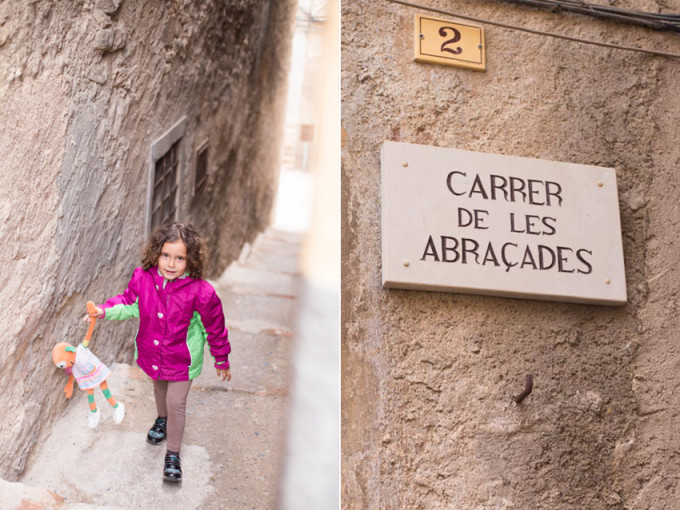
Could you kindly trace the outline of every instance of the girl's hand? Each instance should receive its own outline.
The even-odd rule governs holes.
[[[230,369],[228,369],[222,370],[218,368],[216,368],[216,372],[219,378],[220,376],[223,382],[224,381],[230,381],[231,379],[231,374]]]
[[[99,307],[94,307],[96,308],[96,312],[94,315],[95,318],[99,318],[104,313],[103,309]],[[88,314],[83,317],[83,322],[91,323],[92,319],[90,315]]]

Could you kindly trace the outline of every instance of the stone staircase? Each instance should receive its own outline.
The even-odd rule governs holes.
[[[97,429],[89,429],[86,424],[88,409],[86,395],[76,394],[46,442],[42,445],[19,483],[0,482],[0,510],[123,508],[128,509],[164,508],[175,509],[275,508],[284,446],[289,361],[297,299],[298,257],[301,235],[270,229],[258,237],[251,247],[247,245],[239,258],[213,283],[222,301],[230,334],[232,381],[225,384],[216,376],[211,356],[205,356],[203,373],[194,380],[187,402],[187,421],[181,454],[184,479],[178,486],[162,482],[162,470],[165,447],[146,444],[146,434],[156,415],[151,381],[134,365],[113,364],[109,381],[113,394],[126,405],[126,418],[122,424],[114,425],[110,407],[99,391],[94,392],[97,404],[102,409],[102,419]],[[116,324],[103,322],[96,327],[99,332]],[[96,330],[93,345],[96,353]]]

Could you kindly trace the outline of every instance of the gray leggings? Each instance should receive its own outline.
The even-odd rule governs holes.
[[[180,452],[185,423],[187,396],[193,381],[170,381],[154,380],[154,394],[157,408],[158,416],[167,416],[167,450],[175,452]]]

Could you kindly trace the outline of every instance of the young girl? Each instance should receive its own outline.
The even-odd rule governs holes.
[[[180,482],[182,475],[179,455],[185,422],[186,399],[193,379],[201,373],[204,343],[208,342],[218,376],[229,381],[231,377],[228,359],[230,348],[221,302],[213,287],[202,278],[206,261],[207,250],[197,231],[189,223],[175,223],[157,228],[144,248],[142,266],[136,269],[124,293],[109,299],[97,308],[96,317],[117,320],[139,317],[139,330],[135,341],[137,364],[153,381],[158,416],[147,435],[147,442],[157,446],[167,438],[167,450],[163,475],[165,481]]]

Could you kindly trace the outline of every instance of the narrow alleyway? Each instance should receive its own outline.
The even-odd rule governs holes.
[[[182,451],[184,480],[180,486],[164,484],[161,476],[165,447],[146,444],[146,433],[156,415],[151,382],[135,365],[115,364],[110,381],[111,390],[126,406],[126,420],[118,426],[113,423],[110,408],[100,393],[96,392],[97,403],[102,410],[102,421],[94,431],[86,426],[87,400],[82,392],[55,427],[52,434],[21,482],[29,487],[49,490],[65,499],[65,508],[88,508],[92,505],[109,508],[226,509],[237,508],[258,509],[275,507],[284,447],[289,354],[292,340],[295,313],[298,263],[301,235],[271,228],[259,236],[252,247],[246,246],[241,255],[214,284],[222,300],[232,345],[232,382],[224,383],[216,376],[211,356],[205,356],[203,373],[196,379],[190,391],[187,408],[188,415]],[[27,497],[29,490],[17,483],[1,487],[0,508],[14,508],[12,501],[50,499],[45,491],[37,490]],[[97,342],[106,342],[106,330],[113,324],[97,324],[92,346],[95,353]],[[45,504],[23,508],[51,508]]]

